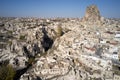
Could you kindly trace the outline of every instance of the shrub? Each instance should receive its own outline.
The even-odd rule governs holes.
[[[60,35],[61,37],[63,33],[62,28],[60,23],[57,28],[57,34],[58,38]]]
[[[7,43],[11,46],[12,45],[12,41],[8,41]]]
[[[32,64],[35,60],[36,59],[32,57],[28,59],[28,64]]]
[[[6,33],[11,34],[14,32],[10,30]]]
[[[6,65],[8,66],[3,65],[1,66],[0,67],[0,80],[13,80],[14,77],[16,72],[15,71],[11,65]]]
[[[20,40],[25,40],[25,35],[20,35],[20,39],[19,37]]]

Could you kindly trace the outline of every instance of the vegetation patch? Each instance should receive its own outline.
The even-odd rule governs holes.
[[[25,40],[26,39],[25,35],[20,35],[19,39],[21,40]]]
[[[7,65],[6,67],[6,65],[2,65],[1,67],[0,65],[0,80],[13,80],[14,77],[16,72],[11,65]]]

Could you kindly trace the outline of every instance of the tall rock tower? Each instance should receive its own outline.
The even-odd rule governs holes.
[[[87,20],[100,20],[100,13],[96,5],[92,5],[88,7],[87,6],[85,17]]]
[[[88,6],[86,10],[85,15],[82,20],[82,22],[86,23],[90,24],[88,23],[93,24],[97,24],[101,22],[101,18],[100,13],[96,5],[91,5],[89,6]]]

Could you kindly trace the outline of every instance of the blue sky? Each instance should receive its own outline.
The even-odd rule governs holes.
[[[120,18],[120,0],[0,0],[0,16],[9,17],[47,17],[45,18],[50,17],[79,17],[79,18],[83,17],[85,13],[86,7],[92,4],[93,4],[97,5],[99,9],[102,16],[109,18]]]

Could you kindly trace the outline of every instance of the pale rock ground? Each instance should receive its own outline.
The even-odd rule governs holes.
[[[4,44],[5,46],[0,49],[0,62],[7,60],[9,60],[9,64],[13,65],[14,68],[21,69],[26,67],[26,62],[28,62],[30,56],[36,56],[35,58],[35,62],[22,76],[21,74],[20,80],[74,80],[120,80],[120,68],[119,70],[120,64],[120,60],[119,62],[120,56],[120,20],[111,19],[107,19],[103,17],[100,16],[100,13],[98,9],[95,5],[90,5],[92,6],[87,7],[86,13],[84,17],[81,19],[44,19],[26,18],[22,18],[8,19],[8,22],[2,21],[5,22],[4,29],[1,23],[1,28],[0,32],[3,37],[0,36],[1,40],[0,44]],[[61,24],[62,31],[64,34],[60,36],[57,36],[59,23],[60,24]],[[10,36],[4,35],[4,33],[10,34],[14,37]],[[49,49],[46,51],[45,47]],[[52,45],[52,41],[53,39],[53,43]],[[17,64],[16,62],[17,59]]]

